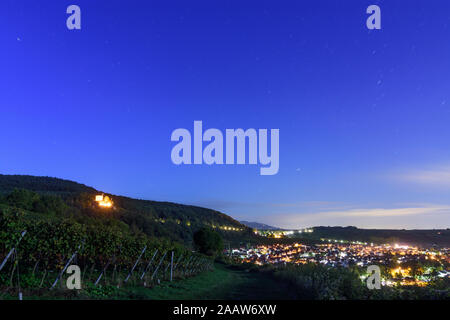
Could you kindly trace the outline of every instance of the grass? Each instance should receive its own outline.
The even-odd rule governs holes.
[[[174,282],[165,282],[158,286],[151,289],[140,287],[135,287],[130,290],[133,296],[139,296],[143,298],[159,300],[219,300],[223,299],[244,300],[285,299],[289,299],[286,293],[288,289],[284,285],[277,282],[269,276],[265,274],[254,272],[249,272],[221,264],[216,264],[214,271],[204,273],[195,277]]]

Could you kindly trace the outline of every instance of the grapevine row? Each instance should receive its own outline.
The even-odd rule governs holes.
[[[0,215],[0,264],[6,260],[5,267],[0,272],[0,287],[6,288],[19,287],[51,288],[57,284],[61,286],[65,283],[58,276],[66,277],[64,271],[68,263],[78,265],[82,271],[84,284],[97,285],[107,284],[116,286],[129,285],[151,285],[165,279],[181,277],[187,277],[212,268],[212,261],[204,256],[194,253],[183,246],[168,240],[151,238],[144,234],[138,232],[132,233],[128,228],[115,224],[110,225],[101,223],[82,224],[70,219],[56,220],[21,220],[18,213]],[[20,280],[18,274],[19,270],[22,275]],[[5,259],[12,252],[12,256]]]

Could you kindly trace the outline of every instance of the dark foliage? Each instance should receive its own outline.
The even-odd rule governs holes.
[[[202,228],[196,232],[195,231],[194,238],[194,244],[198,251],[202,253],[210,256],[214,256],[220,253],[223,249],[223,241],[221,237],[218,233],[211,229],[207,228]]]

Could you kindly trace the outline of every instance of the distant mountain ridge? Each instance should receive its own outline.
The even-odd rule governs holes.
[[[407,230],[387,229],[360,229],[353,226],[341,227],[319,226],[317,227],[313,227],[313,232],[311,233],[302,234],[302,237],[315,240],[326,239],[353,241],[361,241],[379,243],[393,243],[424,246],[429,247],[435,245],[442,247],[450,247],[450,229]]]
[[[242,224],[254,229],[263,230],[283,230],[283,229],[265,224],[256,222],[242,221],[239,222],[242,223]]]

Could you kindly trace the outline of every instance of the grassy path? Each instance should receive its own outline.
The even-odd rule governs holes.
[[[209,300],[224,299],[233,299],[237,300],[250,299],[289,299],[287,288],[270,277],[260,273],[248,272],[241,270],[231,268],[221,264],[216,264],[214,271],[202,274],[193,278],[183,280],[170,283],[166,282],[152,289],[139,288],[135,288],[135,294],[142,297],[144,296],[149,299],[179,299],[183,300],[196,299],[205,299]]]

